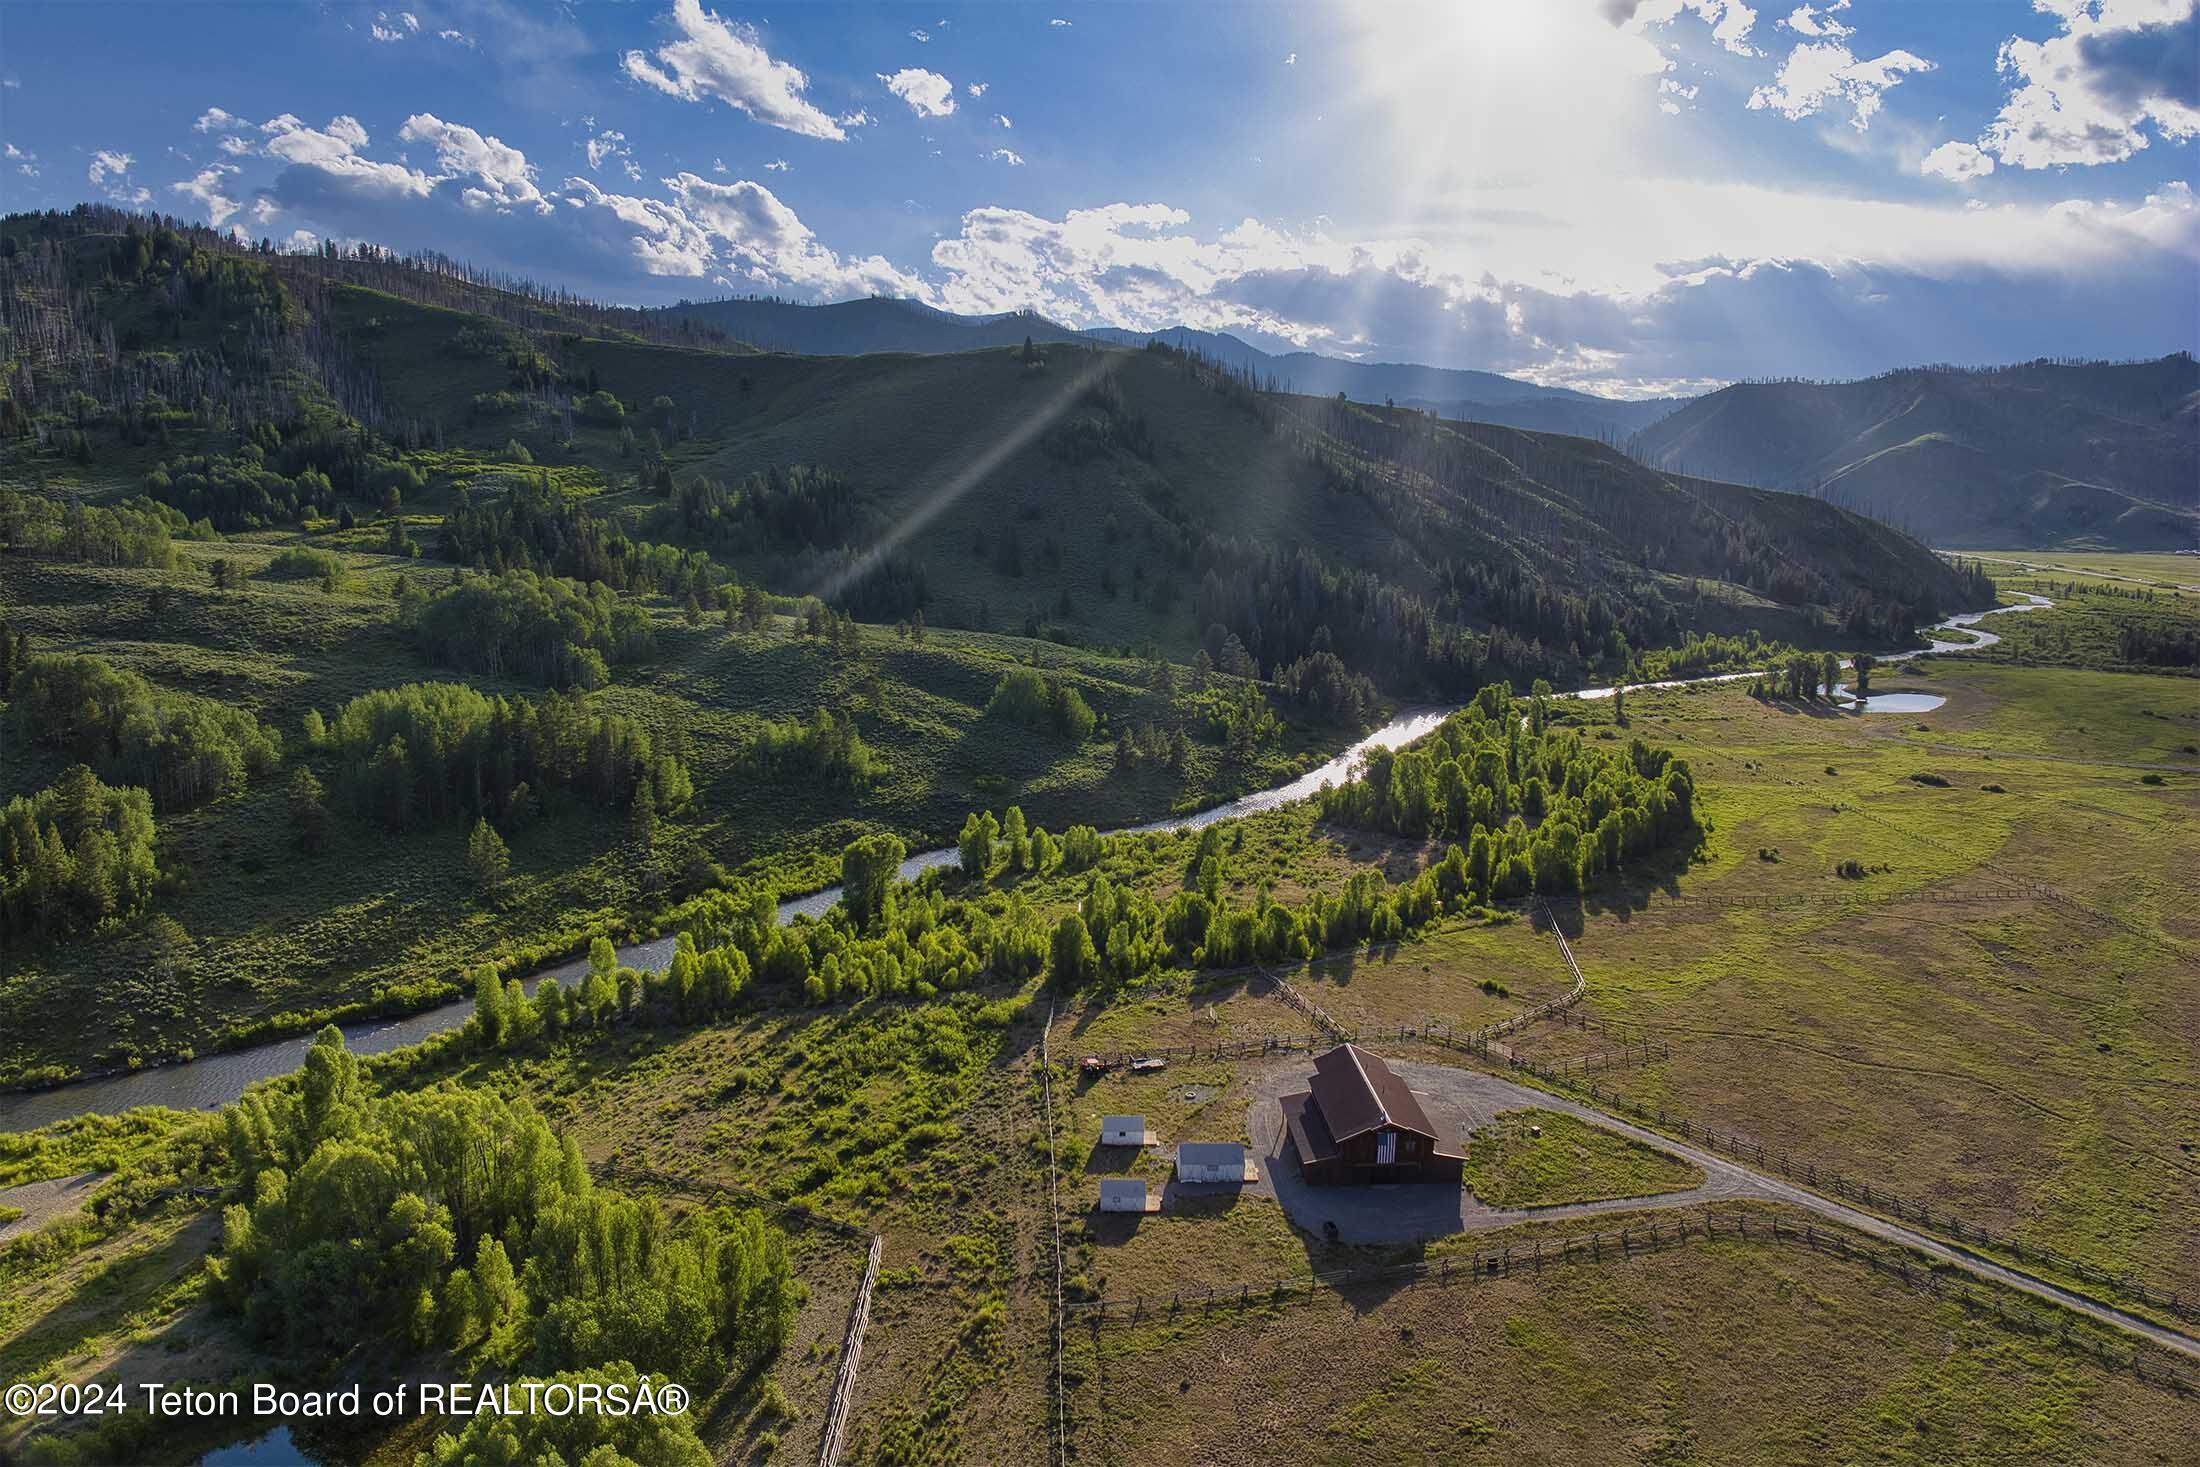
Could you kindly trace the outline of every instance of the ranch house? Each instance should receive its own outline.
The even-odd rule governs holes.
[[[1290,1142],[1308,1184],[1424,1182],[1457,1185],[1462,1181],[1464,1154],[1445,1148],[1415,1094],[1377,1056],[1345,1043],[1317,1058],[1307,1090],[1282,1096],[1280,1102]]]

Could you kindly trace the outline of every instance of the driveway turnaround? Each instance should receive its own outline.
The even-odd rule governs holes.
[[[1644,1197],[1519,1209],[1485,1207],[1463,1188],[1421,1185],[1315,1187],[1304,1183],[1290,1149],[1278,1102],[1281,1096],[1303,1087],[1309,1061],[1302,1056],[1285,1058],[1260,1072],[1249,1109],[1248,1128],[1259,1162],[1260,1179],[1246,1190],[1275,1198],[1297,1226],[1317,1236],[1333,1221],[1341,1242],[1363,1244],[1405,1243],[1462,1232],[1485,1231],[1531,1221],[1747,1200],[1785,1203],[2058,1305],[2200,1361],[2200,1341],[1773,1176],[1637,1126],[1562,1096],[1477,1071],[1386,1058],[1386,1063],[1413,1089],[1445,1140],[1459,1141],[1506,1109],[1538,1108],[1571,1115],[1690,1162],[1704,1171],[1705,1183],[1696,1188]]]

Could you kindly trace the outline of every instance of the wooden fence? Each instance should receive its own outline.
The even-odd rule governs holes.
[[[868,1248],[865,1272],[846,1327],[840,1361],[829,1402],[819,1455],[819,1467],[837,1467],[841,1457],[873,1292],[882,1259],[884,1239],[882,1234],[872,1234]]]
[[[1589,1075],[1577,1077],[1543,1061],[1519,1060],[1513,1067],[1554,1085],[1574,1090],[1619,1116],[1659,1128],[1715,1154],[1721,1153],[1791,1181],[1939,1235],[1973,1251],[1994,1250],[2007,1254],[2021,1264],[2051,1269],[2089,1286],[2104,1287],[2169,1316],[2188,1322],[2200,1321],[2200,1304],[2179,1292],[2156,1289],[2127,1273],[2118,1273],[1974,1224],[1947,1210],[1910,1199],[1884,1185],[1845,1174],[1804,1157],[1748,1139],[1730,1128],[1724,1131],[1669,1111],[1662,1105],[1636,1101]]]
[[[2145,1382],[2185,1395],[2200,1391],[2200,1376],[2178,1357],[2147,1341],[2134,1341],[2127,1353],[2107,1333],[2071,1328],[2075,1316],[2066,1311],[2033,1311],[2013,1302],[2005,1291],[1973,1282],[1953,1267],[1936,1268],[1904,1249],[1862,1243],[1844,1229],[1782,1220],[1779,1215],[1706,1212],[1696,1217],[1680,1212],[1663,1221],[1479,1250],[1462,1256],[1253,1281],[1204,1290],[1069,1302],[1069,1316],[1097,1327],[1106,1323],[1268,1309],[1363,1289],[1446,1288],[1569,1266],[1616,1264],[1690,1243],[1722,1239],[1801,1247],[1864,1264],[1935,1298],[1959,1303],[1967,1312],[1996,1319],[2001,1325],[2088,1355],[2110,1369],[2128,1370]]]
[[[1048,1041],[1056,1014],[1051,1003],[1047,1023],[1042,1031],[1039,1073],[1042,1090],[1048,1154],[1048,1195],[1053,1257],[1053,1382],[1055,1395],[1053,1461],[1060,1463],[1067,1459],[1067,1388],[1065,1370],[1064,1272],[1057,1146],[1057,1126],[1052,1099],[1051,1085],[1053,1070]]]

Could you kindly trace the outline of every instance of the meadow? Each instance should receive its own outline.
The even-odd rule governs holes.
[[[159,820],[166,881],[154,907],[184,928],[196,949],[182,972],[153,973],[144,922],[112,926],[89,938],[8,952],[0,1003],[43,1011],[41,1024],[10,1026],[0,1045],[0,1079],[19,1080],[158,1060],[313,1024],[332,1015],[409,1007],[455,993],[459,976],[484,959],[515,973],[585,947],[591,936],[653,933],[681,898],[729,879],[795,895],[836,881],[841,847],[863,833],[890,831],[916,850],[950,843],[969,809],[1020,804],[1039,825],[1125,822],[1283,782],[1349,737],[1350,729],[1292,720],[1250,751],[1224,748],[1211,726],[1236,679],[1156,694],[1143,660],[977,633],[931,630],[920,643],[883,626],[858,629],[856,649],[828,645],[780,617],[755,630],[694,624],[662,597],[650,609],[659,651],[598,696],[599,705],[687,743],[697,789],[691,804],[639,851],[625,825],[576,810],[509,834],[511,874],[486,901],[466,874],[464,824],[421,827],[396,840],[366,821],[337,817],[317,852],[296,850],[282,778],[259,779],[239,794]],[[323,537],[272,533],[251,540],[185,545],[177,571],[72,565],[0,555],[0,591],[10,624],[43,652],[95,652],[163,687],[249,709],[332,783],[328,762],[302,751],[301,721],[372,689],[453,676],[421,659],[392,622],[391,595],[400,578],[430,588],[454,574],[449,564],[339,549],[344,587],[266,578],[262,568],[284,549]],[[783,779],[752,768],[746,752],[766,722],[807,719],[822,707],[852,718],[882,764],[863,790]],[[1004,672],[1033,664],[1077,689],[1108,723],[1081,746],[985,712]],[[1121,769],[1106,729],[1148,723],[1190,731],[1183,774],[1149,762]],[[61,752],[9,737],[0,764],[11,789],[48,784],[69,761]],[[242,568],[239,589],[215,589],[204,567],[219,558]],[[484,692],[534,696],[530,683],[474,676]]]
[[[2189,1290],[2193,1057],[2190,773],[2142,784],[2192,736],[2161,678],[1982,665],[1950,656],[1885,684],[1930,687],[1950,701],[1923,717],[1810,713],[1752,699],[1741,686],[1629,698],[1632,731],[1691,759],[1711,831],[1704,851],[1558,909],[1589,978],[1587,1017],[1665,1040],[1670,1054],[1617,1076],[1629,1095],[1801,1150],[2038,1245]],[[1509,1460],[1564,1457],[1640,1439],[1713,1460],[1768,1461],[1821,1451],[1888,1460],[2156,1460],[2185,1402],[1839,1257],[1727,1242],[1664,1251],[1625,1265],[1474,1284],[1466,1314],[1441,1290],[1412,1289],[1071,1332],[1065,1380],[1078,1453],[1232,1456],[1259,1439],[1313,1460],[1437,1450]],[[705,1434],[735,1458],[812,1442],[855,1263],[848,1240],[809,1213],[888,1240],[856,1401],[851,1461],[1023,1461],[1046,1452],[1054,1399],[1046,1093],[1032,1072],[1052,995],[1030,982],[919,1004],[884,999],[822,1012],[772,1001],[704,1030],[617,1029],[515,1054],[480,1055],[455,1038],[373,1063],[385,1086],[453,1080],[531,1097],[600,1171],[686,1207],[720,1196],[782,1207],[812,1299],[772,1379],[731,1394]],[[1164,1136],[1242,1127],[1247,1066],[1178,1058],[1162,1073],[1078,1083],[1068,1069],[1080,1053],[1308,1035],[1309,1022],[1250,975],[1164,972],[1063,1006],[1049,1039],[1069,1298],[1206,1290],[1559,1236],[1564,1225],[1389,1249],[1338,1248],[1300,1233],[1263,1197],[1224,1198],[1128,1223],[1089,1212],[1100,1173],[1166,1178],[1165,1159],[1094,1156],[1099,1114],[1141,1110]],[[24,1269],[3,1359],[77,1374],[133,1349],[232,1350],[196,1303],[188,1200],[113,1234],[90,1232]],[[1402,942],[1294,970],[1292,984],[1347,1023],[1490,1022],[1565,991],[1555,943],[1530,920],[1478,913]],[[1367,863],[1406,875],[1427,852],[1321,824],[1303,806],[1235,824],[1225,873],[1233,891],[1316,889]],[[1182,881],[1196,839],[1174,834],[1113,843],[1112,877],[1159,893]],[[1505,1041],[1524,1055],[1558,1055],[1610,1043],[1599,1030],[1543,1024]],[[1370,1371],[1316,1382],[1291,1363],[1344,1340]],[[1042,912],[1076,902],[1080,880],[1059,874],[1015,883]],[[1559,706],[1590,738],[1611,727],[1608,703]],[[89,1252],[134,1262],[86,1273]]]

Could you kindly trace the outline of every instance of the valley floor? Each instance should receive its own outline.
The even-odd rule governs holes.
[[[462,1077],[532,1097],[604,1175],[682,1206],[757,1198],[786,1208],[812,1298],[771,1376],[788,1414],[768,1410],[756,1382],[725,1393],[704,1429],[721,1461],[814,1455],[863,1254],[858,1233],[885,1236],[844,1461],[1100,1461],[2179,1461],[2200,1421],[2200,1368],[2131,1334],[1766,1196],[1690,1193],[1685,1173],[1633,1203],[1669,1163],[1588,1155],[1560,1179],[1575,1207],[1412,1242],[1297,1227],[1264,1183],[1219,1191],[1173,1188],[1158,1216],[1091,1212],[1102,1175],[1168,1185],[1168,1151],[1180,1139],[1253,1141],[1261,1087],[1325,1037],[1257,972],[1157,978],[1061,1005],[1036,984],[933,1001],[763,1011],[705,1031],[618,1030],[533,1054],[474,1056],[449,1045],[375,1062],[384,1085]],[[1487,1073],[1544,1094],[1543,1109],[1624,1116],[1652,1141],[1769,1171],[1815,1166],[1816,1192],[1921,1234],[2190,1337],[2200,1286],[2200,840],[2200,712],[2181,679],[1989,665],[1948,657],[1874,680],[1947,698],[1929,715],[1840,714],[1754,700],[1741,685],[1630,696],[1631,734],[1689,758],[1711,829],[1705,852],[1555,910],[1587,979],[1578,1005],[1463,1052],[1456,1038],[1569,994],[1573,981],[1548,931],[1526,916],[1461,924],[1288,974],[1302,997],[1391,1059]],[[7,1254],[0,1367],[78,1377],[158,1349],[216,1369],[243,1366],[195,1284],[211,1218],[187,1210],[37,1257]],[[1372,862],[1409,871],[1433,851],[1319,825],[1303,810],[1248,821],[1232,879],[1292,891]],[[1163,1149],[1127,1157],[1094,1145],[1101,1113],[1142,1112]],[[1165,1071],[1073,1079],[1080,1055],[1168,1052]],[[1611,731],[1608,705],[1568,707],[1590,737]],[[1145,864],[1164,885],[1182,865],[1179,837]],[[1031,889],[1043,908],[1077,900],[1066,880]],[[419,1428],[380,1444],[386,1460],[409,1460]]]

